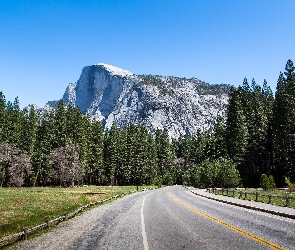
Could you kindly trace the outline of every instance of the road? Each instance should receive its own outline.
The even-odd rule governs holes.
[[[147,191],[130,195],[105,205],[93,209],[67,222],[63,223],[57,228],[42,236],[29,241],[20,243],[16,249],[141,249],[145,250],[176,249],[289,249],[295,249],[295,220],[279,217],[210,200],[194,195],[182,186],[174,186],[160,189]]]

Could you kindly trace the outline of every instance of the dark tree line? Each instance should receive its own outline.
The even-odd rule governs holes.
[[[275,97],[264,79],[262,87],[256,83],[253,78],[250,85],[245,77],[241,87],[231,87],[226,122],[220,117],[218,117],[214,131],[198,132],[193,138],[184,137],[175,142],[176,148],[177,156],[184,159],[185,178],[190,179],[185,181],[189,183],[198,183],[202,174],[200,171],[205,161],[207,161],[206,166],[213,165],[216,160],[225,159],[230,160],[233,165],[238,169],[242,183],[246,187],[259,187],[261,176],[266,175],[273,176],[277,185],[281,187],[286,185],[285,177],[295,183],[295,79],[293,62],[288,60],[285,68],[285,72],[280,74],[278,79]],[[209,170],[211,166],[206,168],[211,174],[215,170]],[[211,186],[216,185],[212,181]]]
[[[101,123],[90,119],[87,115],[83,115],[80,109],[71,105],[65,106],[61,100],[56,110],[36,112],[32,106],[20,111],[18,99],[13,102],[6,102],[4,94],[0,93],[0,186],[46,186],[50,185],[69,186],[82,184],[113,185],[173,184],[175,180],[175,173],[174,163],[175,155],[173,146],[169,141],[168,134],[164,131],[157,131],[155,136],[142,127],[131,125],[125,128],[120,128],[114,123],[110,130],[103,131]]]
[[[232,90],[229,106],[227,122],[228,131],[227,135],[228,137],[229,153],[232,158],[236,158],[239,170],[243,178],[244,184],[248,186],[258,186],[260,175],[265,174],[274,176],[276,182],[278,186],[285,186],[285,177],[288,177],[293,183],[295,180],[295,167],[294,163],[295,151],[294,145],[295,125],[295,79],[293,62],[289,59],[286,65],[284,74],[280,73],[277,83],[277,89],[274,97],[265,80],[262,88],[253,81],[250,87],[245,79],[242,87]],[[239,133],[234,141],[232,140],[231,131],[239,126],[237,132]],[[233,105],[237,106],[236,110],[232,110]]]
[[[215,128],[211,131],[198,131],[193,137],[183,136],[177,139],[170,140],[167,132],[158,130],[153,134],[142,127],[134,125],[120,128],[114,123],[110,130],[103,131],[100,122],[90,119],[87,115],[83,115],[80,109],[70,104],[66,107],[62,101],[58,102],[57,110],[37,111],[32,107],[20,110],[18,99],[13,102],[6,102],[4,95],[0,91],[0,186],[46,186],[50,185],[67,186],[83,184],[106,185],[180,184],[193,185],[199,187],[229,187],[241,185],[248,187],[259,187],[262,175],[273,176],[277,186],[285,186],[285,176],[291,181],[295,182],[295,79],[293,62],[288,59],[284,74],[280,73],[277,84],[277,89],[274,97],[266,81],[260,87],[253,78],[250,85],[245,77],[242,85],[237,88],[231,87],[226,121],[221,117],[217,118]]]

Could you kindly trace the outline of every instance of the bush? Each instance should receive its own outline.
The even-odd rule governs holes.
[[[295,191],[295,183],[292,183],[290,179],[291,178],[285,177],[285,181],[288,187],[288,190],[291,191]]]
[[[274,179],[272,175],[268,176],[266,174],[262,174],[260,180],[260,185],[263,190],[272,190],[276,188],[276,185]]]
[[[213,160],[208,159],[203,162],[200,167],[199,171],[197,171],[198,176],[199,175],[196,179],[199,183],[198,182],[199,186],[204,187],[221,187],[226,188],[231,187],[235,187],[239,185],[241,179],[238,171],[235,166],[235,165],[231,160],[221,157],[220,158]]]
[[[269,189],[274,190],[276,188],[276,184],[274,179],[272,175],[270,175],[269,178]]]

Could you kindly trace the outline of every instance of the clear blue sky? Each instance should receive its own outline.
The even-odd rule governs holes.
[[[7,100],[12,101],[18,96],[22,107],[32,103],[43,107],[48,100],[56,100],[61,98],[69,82],[77,81],[84,66],[96,64],[102,62],[126,69],[135,74],[155,74],[184,77],[195,77],[213,84],[227,83],[237,86],[242,84],[243,78],[247,76],[249,83],[253,77],[260,85],[266,79],[274,92],[279,72],[283,70],[288,59],[295,60],[295,0],[131,0],[10,0],[0,0],[0,89],[5,95]]]

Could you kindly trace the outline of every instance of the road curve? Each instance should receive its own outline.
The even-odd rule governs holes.
[[[91,249],[142,249],[146,250],[163,249],[260,249],[295,249],[295,220],[280,217],[221,203],[197,196],[180,186],[174,186],[155,190],[132,194],[105,205],[92,209],[73,219],[61,224],[55,229],[40,237],[16,245],[15,249]]]

